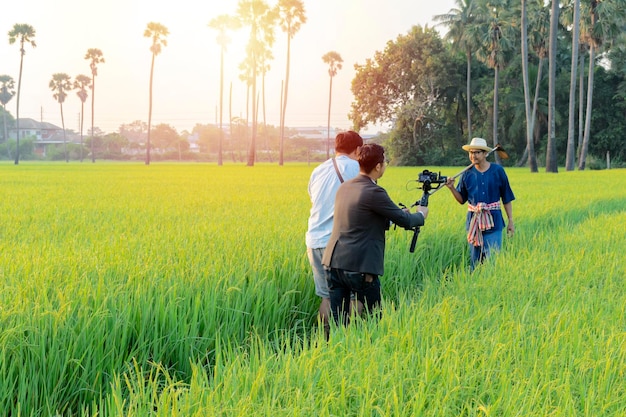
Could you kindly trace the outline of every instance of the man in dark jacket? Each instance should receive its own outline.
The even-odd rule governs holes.
[[[387,165],[384,154],[384,148],[376,144],[366,144],[361,147],[358,156],[360,172],[356,178],[345,182],[338,189],[335,201],[334,220],[332,233],[323,257],[323,264],[328,269],[327,276],[332,314],[336,322],[347,323],[351,291],[356,293],[357,300],[363,303],[365,310],[370,313],[379,305],[381,299],[379,278],[384,272],[385,233],[391,222],[408,229],[424,225],[424,221],[428,214],[428,208],[419,206],[415,214],[401,208],[394,203],[383,188],[377,185],[377,180],[383,176]]]

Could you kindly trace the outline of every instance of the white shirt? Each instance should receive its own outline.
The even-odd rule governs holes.
[[[331,158],[314,169],[311,175],[308,187],[308,191],[312,205],[308,222],[308,229],[306,233],[306,245],[310,248],[322,248],[326,247],[332,231],[333,223],[334,205],[336,192],[341,184]],[[347,181],[355,177],[359,174],[359,163],[345,155],[342,155],[335,158],[339,170],[344,180]]]

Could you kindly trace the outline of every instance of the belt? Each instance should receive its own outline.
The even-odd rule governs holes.
[[[469,226],[467,238],[468,242],[475,246],[483,246],[483,241],[482,232],[490,229],[494,227],[494,222],[490,210],[500,210],[500,202],[490,203],[489,204],[480,202],[475,205],[468,204],[468,211],[473,213]]]

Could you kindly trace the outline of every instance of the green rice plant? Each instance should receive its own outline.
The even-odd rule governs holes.
[[[310,204],[305,190],[312,165],[242,167],[234,165],[167,164],[143,165],[105,163],[81,165],[29,164],[17,166],[0,165],[1,208],[0,257],[0,409],[9,415],[99,415],[103,416],[278,415],[468,415],[622,415],[625,411],[623,306],[625,190],[613,186],[626,176],[624,170],[531,174],[522,169],[507,169],[515,192],[516,235],[505,240],[504,250],[470,275],[464,229],[465,207],[457,204],[445,189],[430,198],[431,216],[421,231],[415,254],[408,251],[411,233],[400,229],[388,231],[382,319],[358,321],[347,329],[334,328],[327,344],[316,328],[317,305],[303,243]],[[395,201],[411,204],[419,198],[420,191],[407,189],[407,182],[417,176],[418,169],[392,167],[380,182]],[[458,169],[432,168],[445,174]]]

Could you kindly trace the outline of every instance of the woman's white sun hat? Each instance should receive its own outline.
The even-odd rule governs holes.
[[[463,147],[461,148],[466,151],[475,150],[482,150],[488,152],[492,151],[492,148],[489,147],[485,139],[476,137],[471,140],[470,144],[461,146]]]

